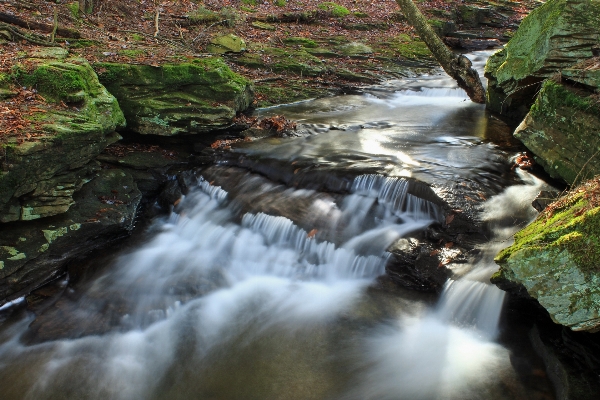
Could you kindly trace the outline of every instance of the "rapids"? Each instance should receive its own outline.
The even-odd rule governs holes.
[[[554,398],[547,379],[531,385],[526,378],[540,369],[539,360],[525,354],[530,370],[515,369],[510,345],[501,341],[500,319],[504,293],[488,283],[495,269],[493,257],[520,224],[534,217],[530,202],[546,183],[522,171],[512,171],[507,160],[514,152],[509,128],[472,102],[446,76],[436,75],[398,81],[367,89],[365,94],[322,99],[259,111],[263,115],[283,114],[302,123],[298,137],[266,139],[237,146],[211,169],[199,170],[192,189],[167,217],[157,218],[138,247],[117,255],[111,265],[87,283],[65,289],[65,307],[49,310],[41,323],[25,311],[13,315],[0,325],[0,390],[2,399],[191,399],[507,399]],[[387,250],[396,241],[444,221],[444,212],[433,195],[418,196],[410,192],[411,178],[429,184],[437,197],[446,198],[463,186],[487,198],[475,212],[493,231],[469,262],[450,266],[452,275],[439,296],[379,283],[391,254]],[[293,178],[315,170],[312,180],[289,186],[258,172],[269,168],[275,175],[282,164]],[[29,326],[52,332],[46,340],[30,340]],[[252,172],[233,166],[242,158],[254,160]],[[319,186],[327,179],[340,190],[329,194]],[[487,53],[474,54],[475,64],[482,69]],[[339,170],[353,173],[339,178]]]

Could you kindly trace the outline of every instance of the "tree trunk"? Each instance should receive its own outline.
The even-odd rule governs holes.
[[[415,28],[420,37],[425,43],[447,74],[457,81],[459,87],[465,90],[472,101],[478,103],[485,103],[485,92],[477,71],[473,69],[471,61],[463,55],[456,55],[449,49],[446,46],[433,30],[412,0],[395,0],[410,24]]]

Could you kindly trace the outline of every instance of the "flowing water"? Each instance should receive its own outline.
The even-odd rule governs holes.
[[[283,114],[304,124],[299,137],[267,139],[237,146],[216,165],[198,172],[192,189],[168,217],[156,219],[140,247],[121,255],[100,276],[65,291],[63,306],[46,312],[46,322],[33,321],[25,312],[0,325],[0,390],[2,399],[112,399],[510,399],[553,398],[546,381],[531,387],[512,364],[511,348],[497,342],[504,293],[488,283],[494,268],[493,257],[522,222],[534,217],[528,203],[545,184],[529,174],[509,169],[509,129],[467,98],[447,77],[437,75],[394,82],[367,90],[368,94],[323,99],[264,110],[263,115]],[[400,288],[376,279],[384,274],[391,244],[444,221],[444,211],[425,188],[415,196],[415,179],[426,183],[443,199],[463,187],[488,199],[473,212],[490,227],[493,237],[483,240],[473,261],[452,266],[453,274],[439,296]],[[54,340],[28,340],[30,325]],[[486,54],[474,55],[480,68]]]

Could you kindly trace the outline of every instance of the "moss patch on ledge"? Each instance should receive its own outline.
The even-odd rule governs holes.
[[[600,251],[600,178],[587,182],[544,210],[535,221],[515,235],[515,243],[498,254],[495,260],[501,267],[500,271],[491,278],[494,283],[508,282],[524,286],[528,293],[547,309],[554,321],[575,330],[582,330],[594,332],[600,330]]]
[[[38,52],[13,65],[11,80],[18,83],[17,91],[27,86],[33,94],[35,89],[48,102],[38,102],[34,108],[24,103],[22,107],[24,118],[20,130],[13,135],[7,135],[3,144],[1,161],[3,170],[0,174],[0,222],[36,219],[63,213],[73,205],[73,195],[88,180],[95,167],[89,163],[109,144],[119,139],[113,130],[125,125],[125,120],[117,101],[100,83],[90,65],[84,60],[59,54],[60,58],[52,58],[52,54],[42,54]]]
[[[237,113],[249,107],[253,98],[253,92],[250,81],[235,73],[219,58],[193,59],[182,63],[165,64],[158,66],[115,63],[98,63],[94,65],[101,81],[118,100],[127,120],[129,128],[139,133],[170,136],[182,133],[200,133],[229,126]]]

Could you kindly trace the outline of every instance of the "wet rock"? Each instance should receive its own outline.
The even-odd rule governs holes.
[[[489,109],[517,120],[522,119],[528,111],[539,89],[540,83],[558,72],[592,56],[591,48],[600,41],[600,4],[596,1],[562,0],[550,0],[530,13],[523,21],[514,36],[504,48],[489,58],[484,74],[488,79],[487,105]]]
[[[139,134],[168,136],[203,133],[231,126],[237,113],[248,108],[252,102],[253,94],[249,81],[231,71],[227,65],[219,58],[205,58],[177,64],[165,64],[158,66],[109,63],[98,63],[93,66],[98,72],[100,80],[118,100],[127,120],[128,128]]]
[[[0,304],[25,294],[64,273],[66,263],[75,258],[80,257],[119,238],[129,234],[133,228],[135,215],[141,198],[141,194],[131,176],[120,169],[99,170],[93,179],[74,195],[75,204],[66,213],[56,216],[28,222],[7,224],[0,234]]]
[[[600,388],[600,383],[597,378],[600,365],[595,357],[599,354],[598,345],[594,337],[586,337],[572,338],[573,332],[562,331],[562,335],[548,333],[549,329],[543,326],[539,328],[534,325],[529,334],[529,338],[537,354],[543,359],[549,378],[553,385],[556,392],[556,397],[560,399],[573,399],[590,400],[595,399]]]
[[[588,91],[575,88],[549,80],[544,83],[539,95],[527,116],[515,131],[514,136],[523,142],[535,155],[535,159],[545,170],[551,176],[572,184],[594,176],[600,173],[600,164],[594,161],[598,152],[600,117],[600,106]]]
[[[3,170],[0,174],[0,222],[37,219],[63,213],[74,204],[73,194],[93,176],[94,168],[90,163],[107,145],[121,139],[113,130],[125,126],[125,120],[116,100],[99,82],[89,64],[83,60],[66,58],[65,52],[59,52],[63,60],[53,59],[56,54],[46,51],[43,58],[29,58],[28,62],[33,66],[30,72],[23,72],[20,78],[23,85],[34,87],[51,103],[61,103],[72,106],[63,109],[53,108],[34,114],[36,119],[43,127],[43,134],[36,133],[34,139],[22,141],[9,137],[7,143],[3,145],[3,156],[0,160]]]
[[[600,183],[596,180],[587,183],[545,209],[534,222],[516,234],[514,244],[498,254],[495,260],[500,266],[499,271],[490,280],[501,288],[519,292],[519,288],[523,288],[545,308],[556,323],[566,326],[573,330],[595,332],[600,330],[600,271],[598,267],[600,235],[600,207],[596,196]]]
[[[547,206],[556,201],[559,196],[559,193],[555,191],[541,191],[536,197],[532,203],[532,205],[538,212],[542,212]]]
[[[176,181],[168,181],[158,197],[158,203],[165,209],[171,208],[179,202],[183,194],[178,182]]]
[[[436,247],[429,243],[424,243],[414,239],[401,238],[391,247],[388,250],[392,255],[386,266],[386,274],[397,284],[414,290],[436,292],[440,292],[449,276],[449,272],[440,262],[438,257],[439,251]]]

